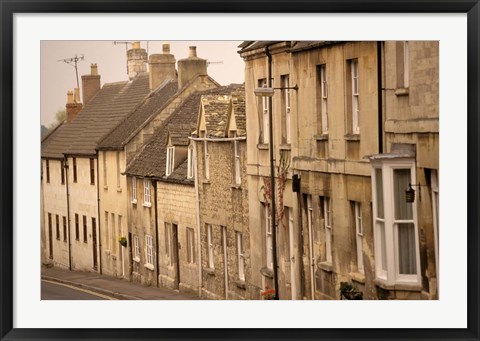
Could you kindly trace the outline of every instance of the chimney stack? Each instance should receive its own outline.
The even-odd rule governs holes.
[[[167,43],[163,43],[163,53],[150,55],[149,60],[149,72],[150,90],[153,91],[166,80],[174,80],[177,78],[175,65],[176,61],[174,55],[170,54],[170,45]]]
[[[134,79],[139,73],[146,72],[147,70],[146,63],[147,65],[147,54],[146,50],[140,47],[140,42],[132,42],[132,48],[127,51],[127,63],[128,75],[130,80]]]
[[[178,68],[179,90],[195,77],[199,75],[208,75],[207,70],[207,60],[199,58],[197,56],[196,46],[189,46],[189,57],[178,61]]]
[[[79,89],[77,88],[76,87],[74,91],[68,91],[67,94],[66,115],[67,123],[70,123],[77,115],[82,109],[83,107],[82,103],[80,103],[79,98]]]
[[[100,89],[101,85],[100,80],[100,76],[98,72],[97,64],[91,64],[91,75],[82,75],[82,82],[83,102],[85,106],[96,94]],[[78,102],[80,101],[78,98]]]

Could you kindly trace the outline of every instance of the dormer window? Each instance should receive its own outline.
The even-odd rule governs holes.
[[[170,176],[174,169],[174,159],[175,147],[171,146],[169,147],[167,147],[167,151],[166,168],[166,176]]]

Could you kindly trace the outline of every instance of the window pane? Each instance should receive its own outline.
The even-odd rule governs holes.
[[[383,219],[384,217],[384,210],[383,189],[382,169],[378,168],[376,169],[375,170],[375,178],[376,192],[377,212],[377,217]]]
[[[385,227],[383,222],[377,221],[377,228],[379,235],[380,249],[381,255],[380,253],[381,260],[380,258],[381,269],[385,271],[387,270],[386,253],[386,244]]]
[[[410,173],[410,169],[394,169],[394,192],[395,214],[395,219],[402,220],[408,220],[413,219],[412,203],[406,203],[406,190],[411,182]]]
[[[399,274],[416,274],[416,262],[415,239],[415,229],[413,223],[403,223],[398,225],[398,235],[399,263]]]

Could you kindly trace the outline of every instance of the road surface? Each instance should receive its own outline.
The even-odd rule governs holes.
[[[43,280],[41,282],[41,299],[44,300],[110,300],[115,299],[110,297],[84,289],[64,284]]]

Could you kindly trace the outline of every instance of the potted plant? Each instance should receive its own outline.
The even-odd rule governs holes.
[[[352,300],[363,300],[363,293],[356,288],[355,286],[350,283],[346,282],[341,282],[340,285],[340,291],[341,299]]]
[[[127,241],[126,237],[122,236],[120,236],[119,239],[119,243],[124,247],[128,246],[127,245]]]
[[[275,290],[273,289],[269,289],[269,287],[267,284],[264,291],[261,291],[261,295],[264,301],[265,300],[274,300],[275,296]]]

